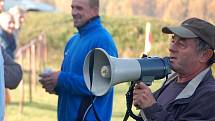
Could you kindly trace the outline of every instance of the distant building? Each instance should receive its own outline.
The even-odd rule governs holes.
[[[46,3],[38,2],[31,0],[5,0],[5,3],[4,8],[6,11],[10,9],[11,7],[18,6],[23,9],[27,11],[35,11],[50,12],[55,12],[58,10],[53,6],[51,5]]]

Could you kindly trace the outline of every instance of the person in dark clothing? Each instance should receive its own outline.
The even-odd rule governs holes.
[[[15,24],[13,16],[9,13],[8,12],[4,12],[0,14],[0,44],[6,51],[11,57],[12,58],[14,59],[14,56],[16,48],[16,41],[14,35],[13,35]]]
[[[170,59],[171,67],[174,73],[169,76],[168,80],[164,83],[162,87],[154,93],[151,92],[150,88],[143,83],[139,83],[134,87],[134,91],[133,104],[140,109],[141,109],[140,114],[142,116],[142,120],[149,121],[215,121],[215,117],[214,113],[215,107],[215,82],[214,78],[212,74],[211,67],[215,60],[214,52],[215,46],[215,26],[208,22],[204,20],[197,18],[191,18],[184,21],[180,26],[174,27],[166,27],[162,28],[162,32],[168,34],[173,34],[169,49],[170,53]]]
[[[1,46],[0,48],[0,121],[2,121],[4,120],[5,104],[5,94],[8,94],[5,92],[5,88],[14,89],[17,87],[22,78],[22,73],[21,66],[13,61],[13,60],[5,51]]]
[[[5,90],[6,98],[6,102],[8,103],[10,102],[10,98],[8,88],[11,89],[15,89],[18,85],[22,78],[22,73],[21,66],[18,64],[14,62],[14,55],[16,47],[16,42],[13,34],[14,28],[14,20],[12,16],[12,15],[7,12],[4,12],[0,14],[0,44],[2,51],[3,59],[4,59],[3,63],[4,71],[4,76],[5,86],[7,89]]]
[[[85,101],[90,99],[94,96],[90,90],[86,86],[83,75],[83,67],[85,58],[88,53],[95,48],[101,48],[107,51],[107,53],[115,57],[118,55],[116,47],[114,41],[109,33],[102,24],[99,15],[99,0],[72,0],[71,9],[72,7],[72,14],[74,26],[78,29],[78,33],[75,34],[68,42],[65,48],[64,55],[64,59],[61,67],[61,71],[41,75],[42,79],[40,81],[43,86],[47,92],[52,93],[56,93],[58,96],[58,121],[98,121],[100,120],[105,121],[109,121],[111,120],[113,100],[113,88],[110,89],[107,94],[93,98],[92,102],[87,107]],[[87,110],[81,110],[83,106]]]
[[[23,74],[21,66],[12,59],[2,47],[0,47],[1,51],[2,51],[2,55],[4,60],[4,75],[5,83],[5,87],[11,89],[16,89],[22,79]]]

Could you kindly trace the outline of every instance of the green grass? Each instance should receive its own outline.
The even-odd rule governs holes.
[[[11,96],[12,100],[11,104],[8,105],[6,111],[6,117],[7,121],[57,121],[56,110],[57,98],[58,97],[54,95],[50,95],[43,90],[40,85],[37,87],[37,91],[34,91],[33,94],[33,102],[31,103],[30,104],[28,90],[28,85],[25,85],[25,99],[23,113],[19,113],[19,103],[20,99],[19,98],[20,96],[19,89],[13,90],[15,91],[10,91]]]
[[[12,91],[10,91],[10,94],[12,99],[11,104],[7,105],[6,114],[6,120],[9,121],[57,121],[57,96],[46,93],[41,87],[41,85],[36,86],[36,90],[37,91],[33,90],[33,101],[31,104],[29,101],[28,85],[26,83],[25,86],[25,98],[23,114],[19,113],[19,103],[20,97],[19,88],[16,89]],[[122,121],[126,111],[126,102],[125,95],[129,86],[128,83],[123,83],[115,86],[115,94],[113,106],[113,110],[112,121]],[[155,82],[156,87],[153,87],[154,90],[160,82]],[[137,111],[134,107],[134,111],[137,115],[138,109]],[[129,119],[129,121],[134,121],[131,119]]]

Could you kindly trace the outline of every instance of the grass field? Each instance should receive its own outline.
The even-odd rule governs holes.
[[[57,96],[46,93],[41,87],[41,85],[36,86],[36,90],[37,91],[33,90],[33,101],[31,104],[29,101],[28,85],[26,83],[25,85],[25,100],[23,114],[19,113],[19,99],[20,97],[19,88],[15,89],[17,90],[10,91],[11,98],[11,102],[8,106],[7,104],[6,115],[6,121],[57,121],[57,112],[56,114],[57,106],[56,108],[57,102]],[[125,94],[128,88],[128,83],[123,83],[115,86],[115,95],[114,99],[113,112],[112,121],[122,121],[126,110],[126,107]],[[159,81],[154,84],[153,85],[153,89],[154,91],[156,87],[157,88],[160,83]],[[134,112],[138,113],[138,111],[134,109]],[[129,119],[129,121],[134,121],[131,119]]]

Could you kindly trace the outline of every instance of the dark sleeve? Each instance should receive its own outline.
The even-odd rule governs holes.
[[[168,111],[158,104],[157,103],[153,105],[152,106],[142,110],[149,121],[215,121],[215,116],[213,111],[215,110],[215,92],[213,91],[208,91],[203,95],[199,96],[196,98],[192,99],[192,101],[187,104],[182,104],[174,105],[174,109],[175,108],[180,106],[180,110],[179,108],[175,113],[173,112]]]
[[[169,112],[164,109],[163,108],[162,106],[156,103],[150,107],[143,109],[142,110],[144,113],[146,117],[149,121],[175,121],[174,116],[171,112]]]
[[[3,48],[2,50],[2,54],[4,59],[4,69],[5,83],[5,87],[11,89],[15,89],[18,85],[22,78],[23,73],[20,65],[15,62],[14,61],[6,52]]]

